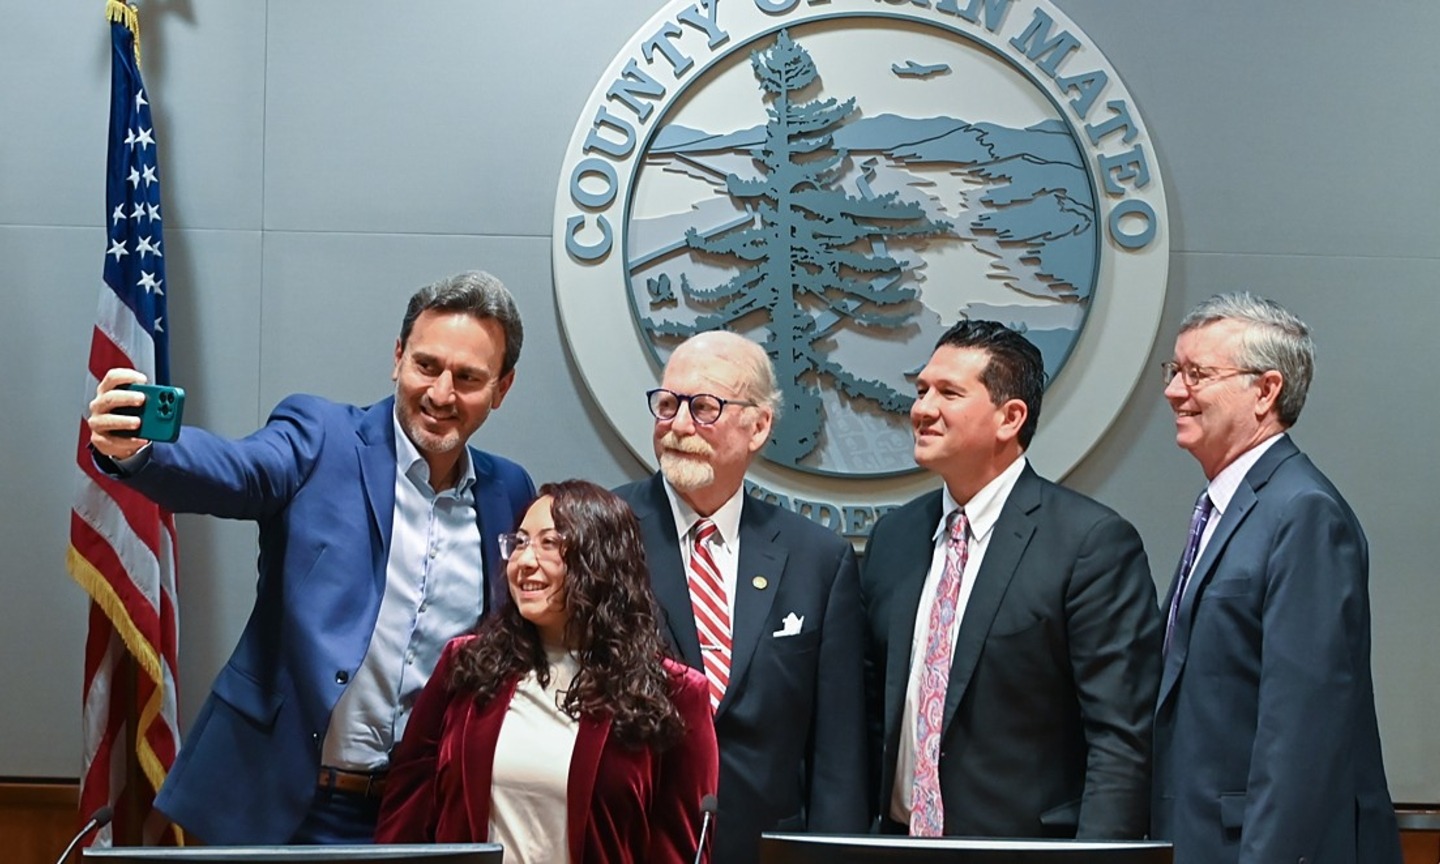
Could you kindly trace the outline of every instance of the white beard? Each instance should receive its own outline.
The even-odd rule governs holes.
[[[659,458],[662,473],[674,489],[684,492],[689,492],[709,486],[715,481],[714,466],[704,459],[692,457],[708,457],[713,454],[713,448],[703,439],[697,436],[680,437],[673,432],[668,432],[661,438],[661,452]]]
[[[664,476],[675,489],[684,492],[689,492],[709,486],[714,482],[714,468],[708,463],[667,452],[660,457],[661,470]]]

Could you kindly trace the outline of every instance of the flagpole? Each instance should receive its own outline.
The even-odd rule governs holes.
[[[133,815],[145,812],[146,805],[141,796],[141,785],[148,782],[140,765],[138,743],[143,731],[137,697],[140,671],[133,654],[126,652],[118,661],[116,676],[122,684],[116,690],[123,702],[125,729],[130,733],[124,737],[124,766],[125,780],[116,803],[118,811],[130,814],[130,818],[115,821],[112,844],[119,847],[145,845],[144,824]],[[141,44],[138,6],[119,0],[106,0],[105,18],[111,23],[124,25],[133,35],[133,54],[137,70],[141,67]]]
[[[124,737],[124,759],[125,781],[116,804],[119,811],[128,814],[128,818],[114,821],[113,846],[120,847],[145,845],[142,821],[134,816],[144,812],[146,806],[141,796],[142,783],[147,783],[139,765],[137,741],[142,732],[137,704],[137,693],[140,672],[133,656],[127,653],[118,661],[117,678],[122,682],[117,691],[124,702],[125,729],[130,733]]]

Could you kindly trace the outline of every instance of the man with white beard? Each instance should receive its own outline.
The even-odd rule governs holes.
[[[868,830],[862,631],[855,557],[847,541],[812,521],[744,494],[743,483],[748,467],[768,441],[780,400],[771,363],[762,347],[736,334],[716,331],[693,336],[672,352],[660,387],[648,392],[659,471],[649,479],[616,489],[640,518],[655,595],[665,613],[666,637],[678,655],[709,678],[721,761],[714,852],[715,864],[750,864],[758,859],[759,834],[768,831],[858,833]]]

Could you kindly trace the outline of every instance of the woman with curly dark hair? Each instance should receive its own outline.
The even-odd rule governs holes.
[[[717,787],[718,756],[705,677],[666,657],[636,518],[622,500],[592,483],[574,480],[544,485],[515,533],[500,537],[511,601],[481,623],[474,634],[451,641],[417,702],[401,744],[394,751],[376,837],[381,842],[501,842],[507,862],[689,862],[699,841],[701,801]]]

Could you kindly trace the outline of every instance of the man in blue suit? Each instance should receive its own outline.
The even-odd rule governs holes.
[[[654,424],[654,446],[661,470],[646,480],[617,489],[639,518],[656,597],[664,612],[667,639],[676,653],[710,680],[720,766],[713,863],[752,864],[758,859],[760,834],[768,831],[863,832],[867,825],[862,633],[855,557],[849,543],[815,522],[745,494],[743,484],[748,467],[768,441],[780,396],[770,361],[763,347],[732,332],[699,333],[675,349],[666,365],[661,387],[648,393]]]
[[[529,476],[517,464],[465,445],[512,386],[524,331],[510,293],[490,275],[471,271],[423,288],[409,302],[394,355],[395,396],[364,408],[301,395],[282,400],[260,431],[233,441],[187,426],[174,444],[151,443],[125,436],[139,421],[114,409],[143,403],[144,395],[115,387],[145,379],[131,369],[109,370],[90,406],[91,441],[99,466],[169,510],[256,521],[259,525],[258,596],[238,646],[218,676],[156,801],[159,809],[208,844],[369,842],[391,749],[403,734],[409,711],[447,640],[472,628],[505,589],[496,536],[511,529],[535,492]]]
[[[1192,517],[1191,537],[1166,601],[1165,657],[1155,719],[1154,836],[1175,843],[1175,864],[1400,864],[1399,836],[1382,763],[1370,662],[1371,642],[1367,542],[1345,499],[1286,434],[1303,407],[1313,370],[1313,347],[1307,325],[1272,301],[1240,293],[1210,298],[1184,318],[1172,360],[1163,364],[1167,399],[1176,417],[1176,443],[1196,457],[1208,481]]]

